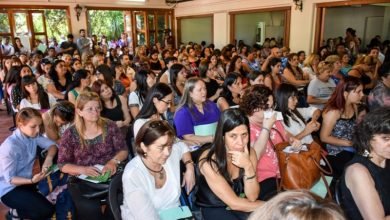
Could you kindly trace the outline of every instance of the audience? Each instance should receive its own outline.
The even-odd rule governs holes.
[[[320,137],[334,171],[331,192],[335,192],[337,183],[340,179],[346,183],[344,193],[349,196],[340,207],[348,209],[347,216],[360,214],[360,218],[382,218],[381,199],[370,197],[375,209],[367,208],[360,193],[356,194],[357,184],[351,184],[347,181],[356,181],[349,170],[356,166],[355,159],[348,163],[356,154],[360,145],[352,142],[353,130],[359,131],[359,123],[365,123],[366,113],[387,105],[388,69],[388,41],[381,42],[380,37],[374,37],[366,48],[362,45],[352,28],[347,28],[347,37],[329,38],[318,51],[320,55],[310,54],[305,60],[305,51],[293,52],[280,40],[266,38],[263,45],[249,45],[241,40],[236,44],[228,44],[220,49],[211,44],[191,42],[173,50],[171,40],[151,46],[137,46],[132,54],[131,42],[123,33],[120,41],[103,39],[100,43],[94,35],[91,42],[83,32],[82,37],[85,46],[91,44],[93,48],[82,48],[81,55],[73,41],[73,36],[69,35],[58,53],[51,47],[44,52],[34,48],[31,53],[15,38],[16,44],[3,44],[14,47],[16,56],[3,57],[0,72],[0,88],[4,87],[4,96],[9,111],[14,112],[32,107],[43,111],[51,109],[42,114],[45,131],[40,131],[53,141],[60,144],[60,169],[72,175],[84,174],[98,176],[97,170],[90,167],[99,163],[115,173],[118,161],[125,161],[129,155],[121,133],[126,134],[126,141],[129,145],[143,125],[159,119],[165,127],[167,120],[182,141],[173,141],[168,149],[180,149],[184,152],[180,158],[185,164],[174,176],[168,173],[167,163],[148,164],[150,157],[138,156],[141,161],[148,160],[145,165],[165,169],[167,187],[178,191],[181,183],[177,178],[183,179],[188,194],[194,184],[194,172],[184,172],[184,168],[189,171],[193,165],[189,151],[195,150],[206,143],[213,147],[205,146],[199,151],[192,152],[196,166],[206,180],[195,187],[214,195],[211,203],[205,202],[201,203],[202,211],[210,218],[216,213],[231,215],[235,219],[246,215],[261,203],[255,199],[268,200],[277,193],[280,178],[278,161],[273,146],[282,142],[289,142],[295,148],[312,142],[317,137],[310,135],[320,129]],[[256,192],[252,182],[247,183],[242,169],[230,161],[232,154],[221,154],[221,149],[230,147],[228,133],[237,129],[219,131],[215,128],[222,115],[237,111],[228,109],[238,107],[242,110],[240,117],[246,115],[249,120],[248,131],[249,153],[257,185],[261,190]],[[88,200],[78,192],[85,190],[78,179],[71,177],[69,187],[77,212],[74,217],[103,218],[108,217],[97,200]],[[168,196],[159,198],[144,194],[152,218],[159,218],[157,213],[166,207],[173,208],[178,206],[177,193],[173,193]],[[245,199],[250,205],[243,207],[233,195],[240,196],[240,189],[231,189],[235,178],[243,180],[251,189]],[[204,170],[207,163],[212,174],[218,171],[217,183],[211,182]],[[376,155],[382,153],[368,147],[371,156],[363,162],[376,163]],[[147,193],[161,190],[152,185],[151,189],[142,184]],[[369,195],[381,195],[382,191],[372,188]],[[158,141],[161,135],[148,144],[144,150],[153,149],[153,141]],[[17,209],[11,214],[23,217],[25,212]],[[371,180],[368,175],[359,175],[361,182]],[[158,173],[146,173],[151,182]],[[375,130],[367,146],[374,144]],[[166,158],[168,162],[175,152],[171,151]],[[322,125],[318,123],[321,110],[323,118]],[[197,204],[190,203],[190,208],[196,210]],[[388,215],[386,211],[387,205],[383,204],[384,216]],[[219,189],[226,189],[228,193],[220,194]],[[171,169],[179,170],[177,162]],[[202,162],[198,163],[198,156],[202,154]],[[345,165],[350,165],[344,175]],[[146,207],[143,202],[139,202],[140,207]],[[188,78],[195,75],[202,78]],[[182,200],[188,198],[182,193]],[[227,165],[227,170],[219,169]],[[254,163],[252,156],[259,161]],[[97,91],[100,96],[90,92]],[[0,102],[3,97],[0,90]],[[368,97],[363,97],[362,90]],[[132,127],[128,134],[127,127]],[[91,149],[98,145],[98,150]],[[170,198],[172,203],[164,200]],[[192,194],[188,199],[192,202]],[[135,200],[131,196],[128,201]],[[13,187],[20,187],[11,183]]]

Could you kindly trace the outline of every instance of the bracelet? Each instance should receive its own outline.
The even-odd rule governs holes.
[[[192,163],[194,163],[191,159],[186,161],[185,160],[184,165],[186,165]]]
[[[30,180],[32,185],[33,184],[34,184],[32,177]]]
[[[111,159],[111,160],[115,161],[116,165],[117,165],[121,164],[121,161],[115,158]]]
[[[250,180],[255,178],[256,176],[256,174],[252,175],[254,176],[246,177],[246,180]]]
[[[268,131],[268,133],[270,133],[270,129],[264,127],[261,129]]]

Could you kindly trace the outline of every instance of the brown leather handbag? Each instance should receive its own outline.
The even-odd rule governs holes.
[[[273,145],[279,161],[279,166],[281,178],[280,184],[280,188],[285,190],[296,189],[310,189],[322,176],[326,184],[327,183],[323,175],[323,173],[330,175],[332,174],[332,169],[327,160],[325,156],[325,151],[323,151],[320,145],[314,141],[310,145],[306,145],[309,151],[301,151],[298,153],[287,153],[283,151],[290,143],[286,141],[279,143],[275,145],[271,142]],[[330,171],[326,171],[320,166],[320,162],[321,158],[327,163],[327,167],[329,167]],[[273,129],[282,137],[283,137],[277,129]]]

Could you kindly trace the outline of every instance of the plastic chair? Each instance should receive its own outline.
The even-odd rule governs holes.
[[[121,220],[121,211],[120,207],[123,203],[123,191],[122,178],[123,172],[119,172],[111,181],[109,186],[108,199],[108,203],[113,214],[115,220]]]

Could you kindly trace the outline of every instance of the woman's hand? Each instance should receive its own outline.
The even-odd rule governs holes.
[[[110,160],[110,162],[109,160],[103,168],[102,172],[103,174],[108,171],[112,172],[111,173],[111,176],[115,174],[117,170],[117,165],[115,161],[114,160]]]
[[[195,185],[195,175],[194,168],[189,168],[189,166],[187,166],[187,169],[185,173],[184,174],[183,178],[182,187],[186,186],[186,192],[188,196],[189,194],[192,190]],[[193,166],[192,162],[190,165]]]
[[[308,132],[309,133],[313,133],[311,132],[318,131],[320,128],[320,123],[315,121],[309,121],[311,122],[307,123],[305,128]]]
[[[52,160],[53,159],[46,158],[42,166],[41,174],[42,173],[46,175],[48,171],[49,167],[51,167],[53,163]]]
[[[236,166],[240,168],[244,168],[244,169],[252,165],[251,160],[250,162],[249,152],[246,146],[244,146],[244,152],[238,151],[229,151],[228,153],[231,155],[232,163]]]
[[[294,137],[290,137],[289,142],[291,146],[295,149],[300,149],[302,144],[300,140]]]
[[[82,174],[89,176],[94,177],[101,175],[100,170],[97,168],[93,166],[86,166],[82,167],[81,175]]]
[[[120,128],[123,127],[124,124],[123,121],[117,121],[115,122],[117,126],[118,127]]]
[[[42,172],[39,173],[34,175],[31,179],[31,183],[34,184],[40,181],[46,177],[46,173]]]
[[[273,112],[272,116],[269,118],[265,118],[264,116],[263,123],[263,128],[265,128],[269,130],[271,129],[276,121],[276,112]]]

